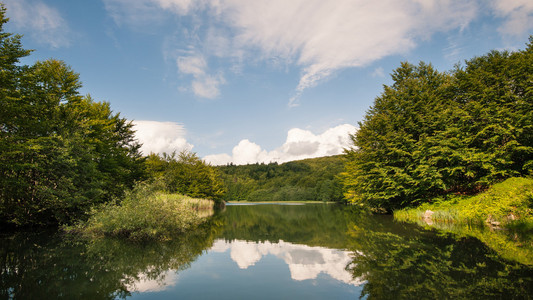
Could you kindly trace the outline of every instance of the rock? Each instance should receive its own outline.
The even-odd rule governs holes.
[[[425,223],[429,225],[433,225],[432,214],[433,216],[434,212],[430,210],[426,210],[423,216],[423,220]]]
[[[500,229],[499,227],[501,223],[500,222],[495,220],[493,216],[490,213],[485,221],[485,223],[492,229]]]

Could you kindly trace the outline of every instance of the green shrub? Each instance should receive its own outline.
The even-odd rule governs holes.
[[[87,222],[82,222],[75,226],[66,229],[70,232],[77,232],[90,237],[110,236],[123,237],[134,241],[149,240],[167,240],[202,223],[205,219],[200,215],[212,214],[214,207],[214,201],[203,199],[196,199],[181,195],[164,193],[160,191],[154,185],[142,184],[127,194],[124,200],[120,203],[109,203],[91,211],[91,215]]]

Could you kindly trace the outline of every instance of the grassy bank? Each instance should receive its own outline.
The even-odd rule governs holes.
[[[503,182],[496,184],[487,191],[475,196],[463,197],[454,196],[447,200],[441,200],[431,204],[425,204],[415,208],[399,210],[394,213],[394,218],[399,221],[405,221],[453,233],[459,237],[472,236],[477,238],[500,255],[505,258],[529,265],[533,265],[533,179],[521,178],[510,178]],[[497,230],[502,228],[507,230]]]
[[[485,224],[489,226],[513,228],[523,231],[529,231],[533,230],[533,179],[527,178],[511,178],[493,186],[488,190],[480,194],[473,196],[452,196],[447,199],[442,199],[438,200],[433,203],[427,203],[415,208],[409,208],[396,211],[394,214],[395,219],[400,221],[415,222],[422,220],[428,223],[436,222],[441,223],[470,224]]]
[[[108,204],[92,211],[89,219],[74,226],[66,228],[67,232],[78,233],[92,238],[96,237],[109,236],[121,237],[136,241],[151,240],[167,240],[202,223],[206,216],[212,215],[214,211],[214,200],[196,199],[177,194],[170,194],[159,191],[148,185],[141,185],[132,192],[128,194],[120,204]]]
[[[228,204],[334,204],[339,202],[329,201],[315,201],[311,200],[305,201],[304,200],[300,201],[252,201],[241,200],[237,201],[227,201]]]

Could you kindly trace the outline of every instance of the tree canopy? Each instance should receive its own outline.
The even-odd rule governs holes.
[[[20,59],[30,54],[29,50],[22,49],[21,36],[3,32],[3,26],[8,20],[5,16],[5,8],[0,6],[0,108],[0,194],[0,214],[2,223],[21,226],[66,223],[81,216],[92,206],[118,197],[137,180],[144,178],[144,168],[138,145],[135,141],[131,122],[112,112],[109,103],[95,101],[89,96],[79,95],[81,84],[78,74],[62,61],[51,59],[30,65],[20,65]]]
[[[515,52],[495,51],[467,61],[464,67],[458,66],[449,73],[438,72],[430,65],[421,63],[417,66],[405,62],[392,73],[393,85],[384,87],[383,93],[378,97],[359,125],[359,130],[352,137],[353,147],[346,151],[347,161],[343,178],[347,198],[352,202],[371,207],[389,210],[425,202],[437,196],[452,193],[475,193],[486,188],[491,184],[509,177],[533,175],[533,37],[525,50]]]
[[[227,189],[224,199],[228,201],[237,201],[241,200],[254,201],[344,201],[342,193],[342,185],[337,175],[343,170],[343,156],[332,156],[288,162],[283,164],[272,163],[268,164],[252,164],[236,166],[232,164],[218,167],[222,174],[223,179]]]
[[[183,151],[179,153],[174,152],[170,154],[164,153],[162,155],[154,154],[149,155],[146,162],[147,170],[152,177],[163,185],[163,189],[171,193],[178,193],[195,198],[205,198],[217,201],[221,201],[225,191],[225,187],[219,173],[216,169],[199,158],[195,153],[187,151]]]

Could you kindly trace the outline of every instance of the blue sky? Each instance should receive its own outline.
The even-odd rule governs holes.
[[[375,0],[136,0],[0,0],[5,3],[10,19],[5,31],[23,34],[23,47],[36,50],[22,63],[30,64],[38,60],[54,58],[63,60],[79,73],[84,86],[81,91],[99,101],[109,101],[114,111],[135,122],[139,140],[143,143],[145,153],[189,149],[213,164],[283,161],[342,153],[343,148],[349,146],[348,134],[355,132],[358,123],[386,84],[392,83],[389,75],[402,61],[431,63],[441,71],[450,70],[457,63],[492,50],[522,50],[533,29],[533,0]]]

